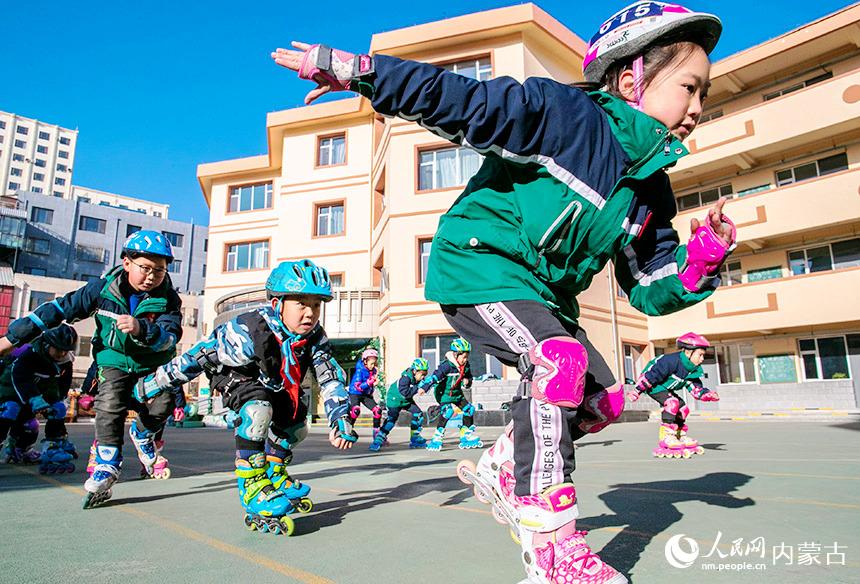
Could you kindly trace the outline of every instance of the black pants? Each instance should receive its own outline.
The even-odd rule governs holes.
[[[458,334],[507,365],[520,367],[520,356],[542,341],[556,336],[573,337],[587,350],[589,362],[585,383],[585,399],[579,408],[565,408],[536,400],[527,395],[514,396],[511,405],[513,423],[515,492],[519,497],[538,493],[550,486],[571,480],[575,465],[573,442],[585,435],[584,426],[599,419],[597,413],[588,407],[589,398],[616,384],[614,376],[602,357],[588,340],[585,331],[581,328],[562,322],[544,305],[534,301],[519,300],[478,305],[442,306],[443,313]]]
[[[464,408],[471,404],[464,396],[457,402],[451,403],[450,406],[456,406],[464,411],[463,416],[463,427],[471,427],[474,422],[473,415],[466,415]],[[437,428],[444,428],[447,424],[451,417],[453,417],[453,410],[452,408],[449,415],[445,416],[446,408],[449,404],[443,404],[440,413],[437,423]]]
[[[419,406],[413,402],[409,405],[398,407],[388,407],[385,421],[381,427],[381,433],[386,437],[397,424],[401,411],[409,411],[412,415],[410,421],[410,429],[413,431],[420,431],[422,427],[421,423],[416,421],[416,417],[422,415],[423,413]]]
[[[134,404],[133,388],[138,379],[145,374],[135,374],[111,367],[99,367],[98,391],[94,407],[96,412],[95,423],[96,438],[101,445],[121,447],[124,441],[124,425],[128,410],[132,409],[138,412],[140,424],[146,429],[152,432],[157,432],[162,429],[167,419],[174,409],[174,399],[170,392],[164,392],[155,397],[150,404]]]
[[[378,429],[381,421],[382,407],[369,395],[349,394],[349,414],[350,422],[354,424],[360,413],[360,406],[363,405],[372,412],[373,419],[373,428]]]

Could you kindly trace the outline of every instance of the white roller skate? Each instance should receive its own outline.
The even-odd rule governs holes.
[[[704,454],[704,450],[695,439],[691,438],[687,435],[687,426],[685,423],[678,432],[678,438],[684,451],[690,454],[683,456],[686,458],[692,455],[700,455]]]
[[[91,475],[85,483],[84,487],[87,492],[82,503],[83,510],[93,508],[110,499],[112,495],[111,487],[118,480],[120,472],[122,459],[120,449],[115,446],[105,446],[97,445],[96,450],[96,464]]]
[[[664,424],[660,425],[658,446],[653,450],[653,456],[660,458],[672,458],[676,459],[685,458],[691,458],[692,452],[685,449],[682,442],[677,438],[678,428],[675,424]]]
[[[461,449],[471,449],[483,447],[483,443],[477,435],[475,431],[475,425],[461,427],[460,441],[458,447]]]
[[[445,427],[437,427],[437,428],[430,442],[426,444],[426,449],[430,451],[435,451],[437,452],[441,450],[443,445],[443,439],[445,432]]]
[[[155,443],[155,433],[143,428],[138,419],[132,421],[129,430],[129,435],[134,445],[141,464],[147,476],[155,477],[155,466],[158,461],[158,449]]]
[[[155,440],[156,455],[156,459],[152,467],[152,473],[150,474],[142,463],[141,464],[140,478],[150,478],[162,480],[170,479],[171,472],[168,459],[161,454],[164,446],[164,440]]]

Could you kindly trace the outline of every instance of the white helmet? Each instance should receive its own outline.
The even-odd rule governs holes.
[[[586,82],[601,83],[606,72],[614,62],[642,53],[648,46],[665,37],[676,36],[696,41],[709,54],[715,47],[722,31],[722,24],[718,17],[711,14],[694,12],[680,5],[654,1],[639,1],[624,8],[616,13],[604,23],[590,41],[583,62],[583,72]]]

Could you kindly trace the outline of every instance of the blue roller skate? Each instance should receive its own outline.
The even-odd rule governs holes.
[[[426,449],[432,451],[441,451],[443,444],[443,439],[445,432],[445,427],[437,427],[435,432],[430,442],[426,444]]]
[[[58,445],[74,459],[76,460],[80,457],[73,442],[70,441],[67,436],[57,441]]]
[[[290,535],[294,532],[294,523],[288,515],[293,509],[292,505],[289,500],[282,492],[275,488],[267,475],[265,454],[260,452],[249,456],[250,460],[236,459],[236,474],[241,503],[245,509],[244,524],[248,530]]]
[[[158,461],[159,453],[158,449],[155,443],[155,433],[148,430],[140,424],[138,418],[132,421],[129,430],[129,435],[134,445],[144,472],[150,477],[155,477],[155,466]]]
[[[374,452],[378,452],[383,446],[388,445],[387,434],[376,432],[373,440],[369,446],[369,450]]]
[[[97,445],[95,459],[96,464],[92,474],[85,483],[84,487],[87,492],[82,503],[82,509],[91,509],[110,499],[112,495],[111,487],[118,480],[122,462],[122,456],[119,447]]]
[[[281,459],[274,455],[268,454],[266,458],[268,464],[267,469],[267,475],[275,488],[285,495],[290,501],[293,508],[301,513],[309,513],[313,508],[313,502],[307,497],[311,490],[310,486],[292,478],[289,474],[286,468],[293,458],[291,452],[285,459]]]
[[[423,448],[427,448],[427,441],[421,435],[419,430],[412,430],[410,438],[409,447],[410,449]]]
[[[475,425],[461,428],[461,433],[459,445],[458,445],[460,449],[465,449],[482,448],[483,443],[475,432]]]
[[[383,437],[382,444],[384,446],[389,446],[388,435],[386,432]],[[380,428],[375,428],[373,431],[373,437],[374,441],[375,441],[381,430]]]
[[[67,452],[63,447],[60,440],[52,440],[46,439],[42,441],[41,463],[38,470],[42,474],[55,474],[68,472],[70,473],[74,471],[74,464],[72,455]]]

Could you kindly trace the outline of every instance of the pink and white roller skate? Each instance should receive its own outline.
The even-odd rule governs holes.
[[[96,451],[98,443],[97,440],[93,440],[89,452],[89,456],[86,468],[86,473],[91,476],[96,466]]]
[[[700,455],[704,454],[704,450],[695,439],[691,438],[687,435],[687,426],[686,424],[678,431],[678,438],[685,452],[690,452],[689,456],[696,455]]]
[[[659,440],[658,445],[653,452],[653,456],[660,458],[673,458],[677,459],[684,458],[690,458],[693,453],[685,449],[683,444],[678,438],[678,427],[674,424],[661,424],[659,432]]]
[[[157,454],[156,459],[152,467],[152,471],[150,474],[142,463],[140,474],[141,478],[152,478],[160,480],[164,480],[169,479],[171,475],[171,471],[168,465],[169,463],[168,459],[160,454],[164,446],[164,440],[156,440],[155,445]]]

